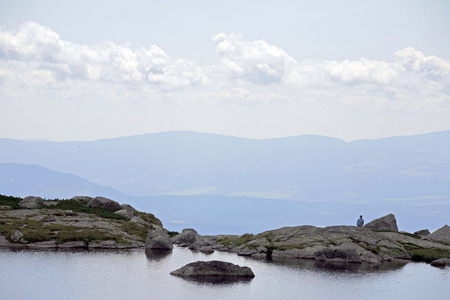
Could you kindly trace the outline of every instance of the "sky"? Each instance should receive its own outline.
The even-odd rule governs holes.
[[[211,0],[121,1],[0,0],[0,138],[27,139],[44,139],[56,141],[91,140],[175,130],[189,130],[260,139],[308,134],[324,135],[349,141],[359,139],[375,139],[390,136],[419,134],[450,129],[450,1],[344,1],[265,1],[241,0],[215,1]]]

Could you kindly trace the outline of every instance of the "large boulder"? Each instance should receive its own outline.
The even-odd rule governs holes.
[[[238,277],[251,278],[255,277],[254,273],[249,267],[236,265],[232,263],[220,261],[198,261],[196,262],[190,263],[181,268],[174,271],[169,274],[173,275],[187,277]]]
[[[437,230],[425,237],[423,238],[425,239],[434,241],[441,242],[448,244],[450,244],[450,228],[448,225],[444,225],[443,227]]]
[[[414,232],[414,236],[415,235],[422,237],[426,236],[430,234],[430,231],[428,229],[425,229],[421,230]]]
[[[153,230],[150,230],[147,236],[145,243],[145,248],[148,249],[171,250],[173,249],[173,243],[169,236],[161,229],[157,229]]]
[[[366,224],[364,227],[369,229],[383,231],[393,231],[398,232],[398,228],[395,216],[393,214],[389,214],[385,216],[374,220]]]
[[[121,210],[122,207],[121,207],[119,203],[113,200],[103,197],[97,197],[90,200],[89,201],[86,206],[89,207],[97,207],[103,209],[112,211],[116,211]]]
[[[188,228],[187,229],[183,229],[183,231],[179,234],[173,237],[172,240],[174,244],[178,244],[179,245],[184,244],[185,246],[189,246],[195,243],[200,237],[196,230]]]
[[[314,253],[315,257],[315,260],[322,261],[339,262],[362,263],[361,259],[356,249],[350,244],[344,244],[337,246],[329,247],[321,249]]]
[[[29,196],[27,197],[26,197],[18,203],[21,208],[34,209],[38,209],[43,207],[44,205],[44,201],[41,197]]]

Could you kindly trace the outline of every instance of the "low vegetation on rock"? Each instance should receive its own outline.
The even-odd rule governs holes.
[[[105,207],[88,205],[95,198],[85,197],[75,197],[71,199],[63,200],[56,199],[50,200],[44,200],[38,197],[29,197],[23,198],[0,195],[0,246],[8,247],[39,248],[83,247],[90,248],[127,248],[144,247],[149,229],[162,228],[162,222],[151,214],[138,211],[128,205],[110,205],[115,201],[105,198],[100,199],[107,205]],[[132,211],[132,219],[116,213],[116,209]],[[23,207],[34,207],[35,204],[41,207],[28,209]]]

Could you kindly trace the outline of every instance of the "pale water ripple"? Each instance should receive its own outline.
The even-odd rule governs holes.
[[[67,252],[35,251],[20,251],[0,250],[0,299],[126,299],[315,299],[450,299],[450,268],[442,269],[436,268],[424,263],[410,263],[389,269],[373,269],[355,265],[351,268],[327,268],[309,261],[299,263],[285,262],[281,264],[254,260],[227,253],[216,252],[210,255],[194,253],[187,249],[175,248],[172,253],[155,255],[140,250],[126,251]],[[186,264],[199,260],[221,260],[251,267],[256,277],[249,281],[218,284],[188,281],[178,277],[170,276],[170,272]]]

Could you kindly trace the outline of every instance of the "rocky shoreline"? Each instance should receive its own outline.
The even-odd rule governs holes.
[[[363,263],[378,264],[400,260],[439,260],[433,265],[446,266],[450,265],[450,227],[446,225],[432,233],[427,230],[420,230],[413,234],[398,231],[395,216],[391,214],[368,223],[364,227],[348,226],[331,226],[323,228],[307,225],[270,230],[258,234],[202,236],[193,229],[186,229],[174,236],[162,227],[162,223],[151,214],[140,212],[125,203],[121,205],[113,200],[101,197],[92,198],[79,196],[68,200],[44,200],[38,197],[27,197],[17,203],[19,207],[0,205],[0,247],[7,248],[36,249],[126,249],[141,248],[159,250],[171,250],[174,246],[187,247],[191,250],[207,253],[223,251],[259,259],[306,259],[322,262],[359,264]],[[67,209],[67,204],[72,205],[73,209]]]

